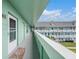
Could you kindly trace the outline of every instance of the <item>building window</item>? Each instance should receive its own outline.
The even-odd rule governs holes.
[[[45,34],[46,35],[47,35],[46,31]]]
[[[48,34],[49,35],[50,35],[49,31]]]
[[[15,40],[16,38],[16,21],[11,18],[9,18],[9,22],[10,28],[10,38],[9,42],[11,42]]]
[[[8,54],[9,54],[16,48],[17,44],[17,21],[16,17],[12,16],[14,15],[8,14],[8,26],[9,30],[8,28],[9,33],[8,38]]]
[[[52,29],[53,31],[53,28]]]
[[[51,34],[54,35],[54,33]]]

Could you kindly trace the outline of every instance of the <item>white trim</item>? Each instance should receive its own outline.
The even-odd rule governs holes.
[[[17,19],[11,15],[9,13],[8,15],[8,55],[12,53],[11,52],[17,47]],[[10,30],[9,25],[10,27],[9,22],[9,18],[11,18],[16,21],[16,39],[10,43]]]

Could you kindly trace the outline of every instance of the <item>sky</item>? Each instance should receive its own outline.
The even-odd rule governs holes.
[[[43,12],[41,16],[38,21],[47,21],[45,22],[52,21],[71,21],[76,20],[76,0],[48,0],[48,3],[46,8]]]

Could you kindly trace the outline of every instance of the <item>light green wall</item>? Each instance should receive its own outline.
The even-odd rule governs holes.
[[[32,59],[32,48],[33,50],[32,44],[33,46],[32,41],[32,35],[27,36],[26,35],[29,33],[30,35],[31,33],[31,29],[30,31],[29,23],[32,27],[36,22],[36,21],[42,13],[45,7],[48,0],[39,0],[41,1],[37,0],[39,1],[35,0],[34,1],[32,0],[2,0],[2,11],[3,15],[6,15],[6,18],[3,17],[2,20],[2,31],[3,29],[2,34],[2,43],[3,41],[2,45],[3,43],[2,49],[3,49],[2,53],[4,53],[2,55],[3,59],[8,59],[8,38],[9,34],[8,29],[8,12],[9,12],[14,16],[17,18],[17,27],[18,25],[17,30],[17,35],[18,33],[17,38],[18,42],[17,42],[19,47],[19,45],[25,46],[23,45],[25,45],[26,50],[27,50],[25,54],[26,55],[24,59],[28,58],[26,59]],[[26,31],[26,29],[28,29],[28,33]],[[29,24],[26,23],[27,20]],[[25,44],[20,44],[23,43]],[[24,37],[26,36],[26,38]]]
[[[36,38],[36,42],[38,47],[39,52],[40,56],[39,54],[40,58],[41,59],[50,59],[45,50],[39,41],[37,37],[34,38]]]
[[[18,36],[17,35],[18,42],[18,46],[24,38],[25,36],[25,27],[26,27],[27,30],[27,26],[30,27],[28,25],[20,15],[16,10],[16,9],[12,7],[12,6],[7,0],[3,0],[2,3],[2,11],[3,15],[6,15],[6,18],[3,17],[2,20],[2,46],[3,44],[2,49],[3,49],[2,54],[3,52],[2,56],[3,58],[1,59],[8,59],[8,38],[9,34],[8,29],[8,12],[12,13],[12,15],[14,15],[18,20],[17,19],[18,30],[17,28]],[[29,29],[30,31],[30,28]],[[27,33],[26,32],[26,34],[27,34]],[[24,25],[25,25],[25,26],[24,26]]]

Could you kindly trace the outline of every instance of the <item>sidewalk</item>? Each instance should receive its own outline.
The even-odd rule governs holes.
[[[72,49],[76,49],[76,47],[68,47],[66,48]]]

